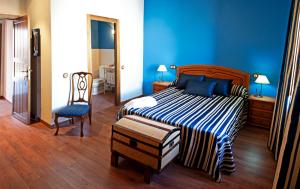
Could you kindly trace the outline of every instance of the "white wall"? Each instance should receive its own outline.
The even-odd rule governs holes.
[[[15,15],[21,15],[21,16],[25,14],[26,10],[25,9],[26,0],[0,0],[0,14]]]
[[[3,53],[4,55],[4,23],[3,25],[4,21],[2,20],[0,20],[0,24],[2,24],[2,28],[0,37],[1,39],[1,47],[0,52],[1,50],[0,57],[0,96],[3,96],[4,92],[4,70],[3,72],[4,68],[4,63],[3,65],[4,58]]]
[[[93,77],[95,78],[99,78],[99,66],[102,65],[113,65],[115,64],[114,60],[115,52],[114,54],[114,49],[92,49],[92,54],[91,52],[92,60],[92,69]],[[104,77],[103,75],[102,77]]]
[[[14,37],[13,28],[13,21],[9,20],[5,20],[3,21],[2,22],[2,51],[1,56],[2,54],[1,61],[1,81],[0,96],[2,96],[6,98],[9,102],[12,102],[13,88],[13,56],[14,58],[13,49],[14,51],[13,44],[13,35]]]
[[[125,69],[121,71],[121,101],[123,101],[142,94],[143,66],[143,28],[144,4],[144,0],[51,0],[51,24],[52,46],[52,108],[54,109],[66,104],[68,99],[69,85],[68,79],[63,79],[63,72],[87,71],[88,67],[87,46],[87,14],[102,16],[119,19],[120,23],[120,64],[124,65]]]

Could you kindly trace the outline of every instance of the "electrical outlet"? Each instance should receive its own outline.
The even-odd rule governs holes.
[[[170,65],[170,69],[176,69],[176,65]]]

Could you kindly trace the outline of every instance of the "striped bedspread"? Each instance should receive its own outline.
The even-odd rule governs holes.
[[[193,168],[198,168],[206,172],[219,182],[221,178],[221,171],[225,171],[230,173],[235,171],[235,167],[232,149],[232,145],[234,138],[238,131],[244,123],[246,119],[245,102],[244,98],[237,96],[224,97],[222,96],[216,96],[213,98],[209,98],[185,94],[183,90],[179,90],[174,87],[171,87],[167,89],[152,95],[157,100],[158,104],[152,108],[130,109],[128,110],[123,107],[118,114],[118,119],[125,115],[137,115],[154,120],[169,124],[175,126],[181,127],[182,137],[181,150],[179,158],[180,160],[185,166]]]

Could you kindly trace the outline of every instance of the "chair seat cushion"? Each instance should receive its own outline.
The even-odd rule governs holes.
[[[63,116],[67,117],[78,116],[82,116],[88,113],[90,109],[89,105],[80,105],[76,104],[78,105],[71,105],[60,108],[56,113],[60,116],[65,117]]]

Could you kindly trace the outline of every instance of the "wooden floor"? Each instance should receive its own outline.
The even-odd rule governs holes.
[[[4,116],[10,115],[12,111],[12,107],[10,103],[7,103],[9,102],[1,98],[0,99],[0,118]]]
[[[63,127],[57,137],[53,136],[54,130],[48,128],[40,123],[34,124],[30,126],[26,126],[10,116],[10,104],[3,100],[0,101],[0,189],[12,188],[10,189],[26,188],[40,188],[44,189],[51,188],[129,188],[182,188],[186,189],[193,188],[223,188],[227,189],[232,188],[257,188],[262,189],[267,188],[271,188],[275,167],[275,163],[270,152],[266,149],[267,136],[268,134],[266,130],[256,128],[246,127],[239,133],[234,145],[234,151],[237,167],[237,171],[231,175],[223,175],[222,183],[216,183],[200,171],[183,167],[179,164],[175,163],[171,163],[162,173],[154,176],[151,185],[143,184],[143,171],[140,166],[126,160],[120,159],[120,168],[114,168],[110,166],[110,146],[111,126],[115,119],[115,115],[118,109],[111,101],[114,98],[109,94],[103,97],[97,96],[94,100],[92,126],[86,121],[84,132],[86,137],[80,138],[79,136],[80,130],[77,123],[69,127]]]

